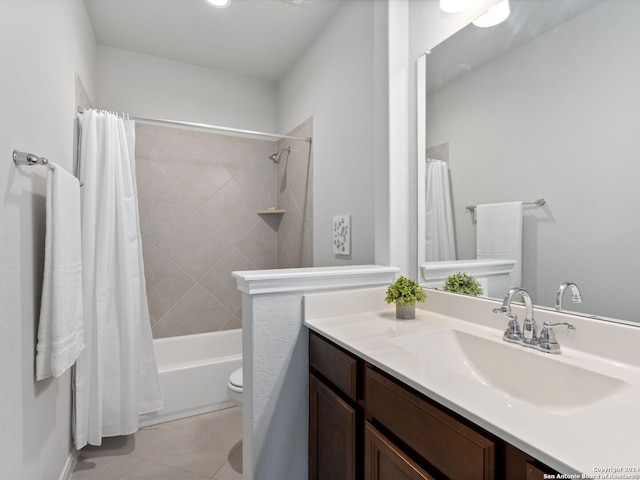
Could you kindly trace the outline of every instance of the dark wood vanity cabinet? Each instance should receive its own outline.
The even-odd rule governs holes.
[[[310,478],[315,480],[342,479],[356,479],[356,410],[316,377],[311,374],[309,387],[310,397],[310,453]]]
[[[361,477],[361,464],[362,446],[360,439],[362,428],[362,407],[359,403],[358,375],[357,370],[361,363],[353,356],[315,334],[309,336],[309,361],[310,365],[309,386],[309,476],[310,480],[353,480]]]
[[[509,480],[542,480],[545,474],[558,474],[515,447],[487,432],[327,340],[314,332],[310,332],[309,343],[310,383],[310,403],[309,448],[310,480],[364,479],[369,480],[407,480],[430,479],[476,480],[504,479]]]

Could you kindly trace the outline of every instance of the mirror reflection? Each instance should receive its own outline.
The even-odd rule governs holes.
[[[529,204],[522,205],[521,286],[529,292],[537,305],[553,308],[559,287],[567,281],[577,285],[584,301],[572,303],[571,287],[564,294],[564,310],[639,323],[636,294],[640,268],[640,224],[636,210],[640,202],[640,191],[636,181],[640,176],[640,96],[636,92],[640,79],[640,58],[634,50],[640,41],[636,18],[640,18],[640,3],[632,0],[579,1],[511,0],[511,18],[496,27],[483,29],[470,25],[437,47],[426,58],[426,157],[448,164],[456,259],[477,259],[482,240],[481,209],[471,210],[464,207],[517,201],[530,202],[545,198],[545,205]],[[428,230],[421,242],[423,259],[431,240]],[[504,234],[496,234],[498,243],[505,241]]]

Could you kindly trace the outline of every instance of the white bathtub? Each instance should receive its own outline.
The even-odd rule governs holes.
[[[153,340],[163,398],[164,407],[161,411],[140,415],[140,426],[146,426],[226,408],[235,404],[228,400],[226,391],[229,375],[242,365],[242,331],[239,329],[158,339]]]

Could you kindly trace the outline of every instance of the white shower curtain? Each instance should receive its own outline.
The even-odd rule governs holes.
[[[429,160],[427,165],[425,207],[425,260],[431,261],[456,260],[453,221],[448,164],[439,160]]]
[[[135,177],[134,149],[135,141],[134,123],[107,112],[88,110],[81,116],[81,148],[80,157],[82,189],[82,246],[85,349],[77,361],[74,384],[74,445],[79,449],[88,444],[100,446],[103,437],[130,434],[137,431],[139,424],[138,415],[162,408],[159,382],[153,349],[145,287]]]

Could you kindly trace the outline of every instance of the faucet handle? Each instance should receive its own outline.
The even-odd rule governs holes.
[[[576,328],[573,324],[566,322],[552,323],[545,321],[538,340],[538,349],[548,353],[560,353],[560,346],[556,338],[555,333],[551,327],[561,326],[562,325],[567,326],[568,330],[576,330]]]
[[[500,308],[495,308],[491,311],[495,314],[502,314],[506,316],[509,320],[507,327],[502,338],[506,341],[514,343],[520,343],[522,340],[522,332],[519,325],[517,321],[517,315],[512,313],[510,308],[503,304]]]
[[[543,328],[546,329],[550,329],[550,327],[563,326],[563,325],[568,327],[568,330],[573,330],[575,332],[576,328],[573,324],[566,322],[551,323],[547,321],[546,320],[543,324]],[[551,332],[553,332],[552,329]]]
[[[510,320],[509,321],[506,329],[503,335],[503,340],[514,343],[521,343],[523,338],[522,332],[519,324],[517,321],[517,315],[509,313],[507,315]]]
[[[513,320],[517,319],[517,316],[511,312],[510,308],[503,306],[499,308],[495,308],[491,311],[495,314],[502,314],[506,316],[511,320]]]

